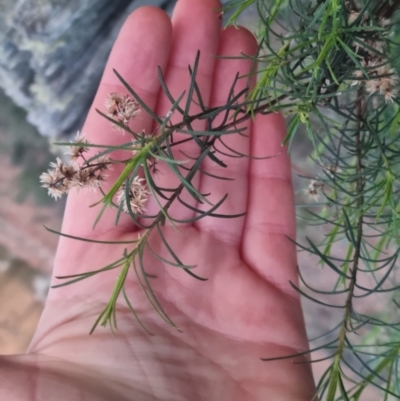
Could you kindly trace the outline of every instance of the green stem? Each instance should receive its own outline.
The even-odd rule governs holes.
[[[352,266],[350,270],[351,274],[349,288],[345,304],[345,311],[342,325],[339,332],[338,345],[333,364],[333,372],[339,372],[340,367],[340,363],[342,359],[345,346],[347,333],[351,322],[352,301],[353,299],[359,266],[361,253],[361,245],[363,234],[363,214],[361,213],[357,220],[357,234]],[[356,193],[358,210],[361,210],[364,203],[363,188],[364,190],[364,182],[362,176],[362,154],[360,145],[362,140],[361,135],[361,127],[364,110],[363,103],[363,88],[358,89],[356,104],[357,110],[357,129],[355,134],[356,164],[355,166],[357,174],[356,185]],[[331,380],[328,392],[332,397],[335,394],[338,382],[337,380]]]

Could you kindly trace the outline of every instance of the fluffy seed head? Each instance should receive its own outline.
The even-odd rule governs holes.
[[[366,86],[365,87],[367,92],[371,94],[379,91],[380,89],[381,84],[379,79],[371,79],[366,82]]]
[[[89,143],[84,134],[79,131],[78,131],[75,137],[74,141],[71,142],[75,144],[74,145],[70,145],[66,153],[71,156],[70,157],[71,161],[76,162],[82,154],[88,151],[89,149],[86,145],[90,144]]]
[[[306,188],[305,192],[311,200],[316,201],[318,201],[319,197],[320,197],[320,193],[324,185],[323,183],[315,180],[311,180],[309,185],[308,188]]]
[[[391,88],[387,88],[382,94],[384,95],[385,102],[388,103],[393,103],[395,98],[396,98],[398,94],[398,90],[390,87]]]
[[[107,112],[107,116],[111,118],[124,126],[129,127],[129,122],[136,117],[136,116],[140,111],[139,105],[130,95],[126,94],[116,93],[114,92],[109,95],[106,100],[105,105]],[[114,124],[118,129],[124,132],[122,128]]]
[[[42,173],[40,177],[40,182],[42,183],[42,187],[48,189],[48,194],[57,200],[57,199],[62,197],[62,195],[66,194],[72,186],[77,173],[77,171],[74,166],[69,165],[62,162],[60,158],[57,158],[55,163],[53,162],[49,164],[53,169],[49,169],[47,173]]]
[[[149,194],[145,184],[143,183],[145,180],[136,175],[132,182],[131,186],[129,190],[129,202],[132,212],[136,214],[141,213],[145,211],[145,207]],[[124,212],[129,213],[126,196],[126,186],[127,185],[123,184],[117,193],[117,203],[120,205],[122,202],[122,208]]]
[[[89,166],[88,167],[80,168],[74,178],[70,187],[74,187],[78,189],[82,189],[86,188],[90,189],[94,189],[98,188],[105,179],[105,177],[100,170],[95,167]]]

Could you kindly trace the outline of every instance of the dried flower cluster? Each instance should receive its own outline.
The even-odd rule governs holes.
[[[84,136],[84,135],[78,132],[72,146],[69,146],[67,153],[70,157],[70,163],[63,162],[59,157],[55,163],[50,163],[51,168],[47,172],[41,174],[40,179],[42,186],[48,190],[48,194],[56,199],[61,198],[63,195],[68,193],[71,188],[98,188],[106,177],[105,172],[110,169],[110,162],[107,156],[100,156],[90,163],[86,162],[84,159],[83,153],[87,152],[89,143]],[[85,161],[81,164],[77,163],[80,157]]]
[[[389,62],[385,56],[385,49],[386,43],[384,39],[386,34],[385,32],[368,32],[368,36],[364,38],[360,36],[354,44],[355,50],[362,58],[360,64],[363,69],[359,69],[354,72],[351,85],[365,85],[365,91],[370,94],[377,94],[382,95],[386,103],[392,103],[398,94],[397,83],[398,85],[398,78],[395,69],[391,68]],[[360,19],[360,25],[368,27],[374,25],[366,11],[361,15],[360,10],[355,10],[347,1],[346,6],[348,12],[350,24]],[[388,19],[381,17],[375,22],[382,28],[388,27],[392,22]]]
[[[125,127],[129,127],[129,122],[137,116],[140,111],[139,104],[130,96],[126,94],[116,93],[115,92],[110,94],[107,98],[105,102],[105,106],[107,111],[107,116]],[[114,125],[117,129],[123,133],[126,130],[115,124]]]
[[[364,69],[368,72],[369,78],[365,79],[363,71],[359,70],[355,71],[354,76],[355,79],[352,83],[352,85],[359,85],[364,84],[366,92],[372,94],[376,93],[382,95],[386,103],[393,102],[398,93],[397,85],[398,83],[398,77],[395,70],[386,64],[383,65],[384,61],[380,58],[375,58],[370,60],[363,60],[361,64]]]
[[[90,162],[86,160],[84,154],[88,152],[90,143],[82,133],[78,132],[74,140],[68,148],[66,153],[70,158],[69,162],[64,162],[58,157],[56,163],[50,163],[51,169],[41,175],[40,179],[42,186],[48,190],[49,195],[57,199],[68,193],[71,188],[95,188],[99,187],[106,177],[105,173],[113,163],[108,156],[103,155],[91,160]],[[107,115],[122,124],[128,127],[130,121],[140,112],[139,105],[130,96],[117,93],[112,93],[106,98]],[[129,190],[129,203],[131,210],[135,213],[142,213],[145,209],[145,205],[149,195],[143,178],[135,176]],[[117,194],[117,200],[118,204],[123,203],[122,208],[126,213],[129,213],[126,198],[126,187],[123,183]],[[134,147],[132,151],[134,157],[146,141],[146,135],[144,131],[142,133],[143,144],[141,145],[138,140],[134,140]],[[154,172],[156,171],[156,159],[153,157],[146,157],[147,166]]]
[[[307,189],[306,187],[305,193],[309,196],[309,198],[315,201],[318,201],[319,198],[323,187],[324,187],[324,184],[321,182],[315,180],[311,180],[309,185]]]
[[[129,189],[129,204],[131,209],[133,213],[142,213],[145,209],[145,205],[149,195],[149,193],[144,183],[145,179],[138,177],[140,176],[135,176],[133,180]],[[122,210],[127,213],[129,213],[128,204],[126,197],[126,186],[124,183],[119,190],[117,194],[117,201],[118,205],[122,205]]]
[[[83,154],[89,150],[90,149],[86,146],[90,143],[88,141],[83,134],[78,131],[75,138],[74,145],[69,147],[66,153],[68,155],[69,155],[72,162],[76,162]]]

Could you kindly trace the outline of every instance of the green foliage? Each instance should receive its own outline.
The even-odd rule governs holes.
[[[309,352],[324,349],[331,354],[330,364],[317,386],[317,397],[322,400],[361,400],[368,386],[378,387],[384,400],[400,398],[399,365],[399,324],[390,312],[399,308],[394,296],[399,287],[396,280],[400,247],[398,233],[400,202],[400,174],[398,73],[400,49],[398,16],[399,1],[390,1],[292,0],[288,2],[259,0],[254,2],[258,11],[260,50],[256,58],[260,66],[260,79],[248,98],[253,100],[252,108],[265,105],[265,110],[278,109],[290,116],[285,142],[291,144],[300,127],[305,128],[313,145],[311,157],[323,171],[313,178],[307,191],[310,196],[322,197],[323,201],[305,210],[309,224],[325,226],[328,230],[323,239],[315,242],[308,239],[306,244],[298,243],[299,249],[314,255],[338,277],[329,292],[312,287],[302,279],[304,289],[297,289],[303,296],[325,306],[343,310],[342,319],[326,336],[326,341]],[[378,294],[385,294],[388,303],[382,313],[384,319],[359,313],[357,309]],[[249,3],[237,1],[229,5],[233,16],[229,23],[235,23],[236,19]],[[338,243],[347,247],[340,259],[333,252]],[[332,298],[332,305],[320,300],[323,295]]]

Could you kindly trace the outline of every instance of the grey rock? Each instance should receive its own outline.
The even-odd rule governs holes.
[[[80,127],[91,103],[112,45],[124,20],[134,9],[145,4],[158,6],[170,13],[176,0],[68,0],[19,0],[15,1],[0,0],[0,85],[8,95],[20,106],[28,111],[27,120],[35,125],[42,134],[55,137],[73,132]]]
[[[52,137],[72,134],[81,127],[92,101],[113,43],[125,19],[135,8],[145,5],[157,6],[171,13],[177,0],[0,0],[0,86],[13,101],[27,111],[27,120],[36,126],[41,134]]]

